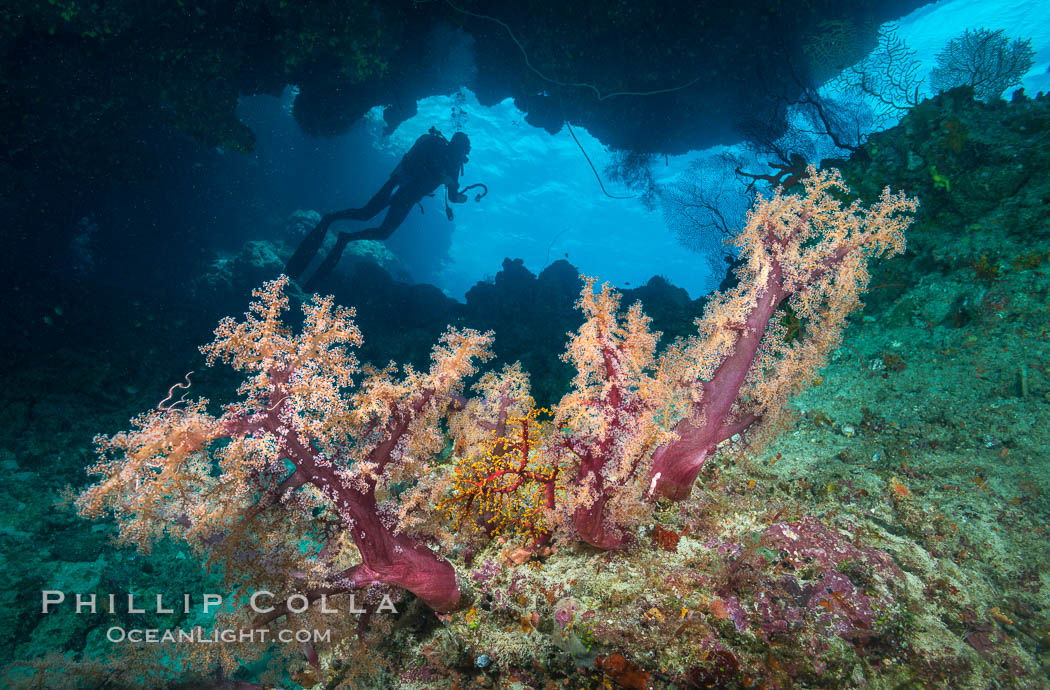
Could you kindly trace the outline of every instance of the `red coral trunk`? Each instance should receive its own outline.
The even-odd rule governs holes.
[[[334,464],[318,457],[309,443],[303,442],[295,432],[281,434],[283,395],[279,390],[272,397],[282,396],[259,420],[236,419],[228,422],[227,428],[234,434],[262,430],[280,439],[281,454],[289,459],[295,467],[298,478],[294,485],[310,483],[326,494],[347,524],[348,531],[360,553],[363,562],[354,571],[353,579],[345,583],[347,592],[376,582],[401,587],[413,593],[435,611],[444,612],[456,609],[461,600],[455,569],[418,539],[403,533],[396,534],[381,520],[374,493],[374,480],[369,481],[365,492],[349,486],[339,477]],[[388,427],[389,436],[373,453],[388,454],[398,438],[407,431],[409,415]]]
[[[653,454],[653,465],[650,477],[654,495],[679,500],[687,498],[704,462],[714,451],[718,444],[745,430],[758,419],[752,415],[738,419],[730,418],[731,409],[737,399],[770,321],[779,305],[787,295],[782,286],[780,268],[774,263],[754,307],[740,329],[740,334],[733,352],[722,361],[709,381],[702,384],[702,396],[693,415],[682,419],[675,427],[677,439],[658,448]],[[694,423],[693,419],[700,419],[700,424]]]
[[[582,540],[600,549],[614,549],[624,544],[625,538],[621,531],[608,525],[605,513],[605,507],[609,497],[603,494],[590,506],[586,508],[581,507],[573,512],[573,526]]]

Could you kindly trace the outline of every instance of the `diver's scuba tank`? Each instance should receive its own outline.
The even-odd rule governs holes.
[[[414,158],[421,156],[427,147],[436,139],[441,141],[446,147],[449,143],[441,131],[431,125],[426,135],[421,136],[403,158],[398,170],[404,166],[406,161],[415,162]],[[468,190],[480,187],[483,191],[475,195],[475,202],[479,202],[488,192],[487,185],[476,183],[462,189],[458,193],[464,193]],[[448,190],[446,185],[445,196],[445,206],[446,216],[450,221],[454,220],[454,214],[448,202]],[[429,168],[424,160],[421,164]],[[464,171],[460,167],[460,176]]]

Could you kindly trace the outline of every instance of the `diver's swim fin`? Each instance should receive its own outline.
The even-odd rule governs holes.
[[[336,242],[323,262],[314,273],[312,277],[304,284],[304,289],[308,292],[313,292],[319,283],[329,275],[338,263],[345,248],[351,237],[351,233],[340,232]]]
[[[286,264],[285,272],[290,278],[298,279],[305,270],[323,243],[330,223],[325,216],[322,219],[317,225],[302,241],[293,255]]]

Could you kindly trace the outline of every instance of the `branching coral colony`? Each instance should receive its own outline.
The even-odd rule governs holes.
[[[604,550],[620,547],[649,516],[654,498],[685,499],[708,456],[738,434],[754,443],[775,424],[789,398],[804,386],[839,340],[845,319],[868,284],[867,260],[899,253],[917,201],[886,190],[870,208],[840,201],[848,192],[838,172],[810,169],[802,194],[759,199],[735,241],[744,260],[736,287],[711,299],[694,336],[678,340],[657,354],[658,334],[637,303],[621,314],[618,294],[588,278],[578,304],[587,320],[571,338],[563,358],[577,367],[571,390],[548,415],[533,408],[527,375],[516,364],[481,376],[468,400],[463,384],[488,357],[492,333],[449,329],[434,348],[430,371],[362,368],[348,348],[363,342],[350,310],[334,306],[331,298],[316,297],[303,307],[306,322],[297,336],[281,324],[281,312],[288,308],[285,277],[264,285],[243,322],[224,318],[204,351],[210,364],[221,359],[249,376],[238,391],[242,398],[212,417],[204,399],[152,411],[133,420],[134,430],[97,439],[101,459],[91,470],[102,478],[77,499],[81,513],[92,518],[112,510],[125,540],[147,549],[165,532],[186,540],[241,581],[277,593],[301,593],[311,600],[379,585],[403,588],[440,613],[465,605],[467,598],[454,568],[442,555],[458,544],[503,533],[523,534],[538,541],[579,539]],[[786,339],[777,311],[786,302],[806,325],[801,337]],[[250,625],[272,624],[288,610],[279,607]]]

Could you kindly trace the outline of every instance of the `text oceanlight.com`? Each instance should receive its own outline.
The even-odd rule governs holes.
[[[283,643],[318,643],[331,641],[331,630],[300,629],[296,630],[284,629],[274,631],[269,629],[227,629],[207,631],[198,626],[190,629],[127,629],[117,626],[107,629],[106,638],[113,643],[264,643],[275,641]]]

